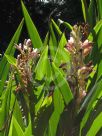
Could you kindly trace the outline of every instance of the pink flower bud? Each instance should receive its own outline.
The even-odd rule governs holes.
[[[74,44],[74,40],[71,36],[69,41],[68,39],[68,42],[66,46],[65,46],[67,50],[71,53],[74,53],[75,51]]]
[[[27,39],[26,44],[27,46],[31,46],[32,44],[31,39]]]
[[[73,45],[74,44],[74,40],[73,37],[70,37],[70,39],[68,41],[69,44]]]
[[[19,48],[22,49],[22,45],[23,44],[19,43]]]
[[[80,90],[79,94],[79,98],[82,100],[86,95],[86,91],[84,90]]]
[[[85,49],[91,47],[92,47],[92,42],[91,42],[87,40],[86,39],[82,45],[82,48]]]
[[[85,89],[82,93],[82,96],[85,97],[86,96],[86,92]]]
[[[90,74],[92,72],[93,66],[93,65],[89,67],[85,66],[81,68],[78,70],[78,74],[79,76],[83,75],[87,75],[86,76]]]
[[[92,46],[90,46],[86,48],[83,50],[83,55],[86,56],[89,54],[92,49]]]
[[[84,66],[78,70],[78,75],[83,74],[86,72],[87,72],[87,68],[88,67]]]

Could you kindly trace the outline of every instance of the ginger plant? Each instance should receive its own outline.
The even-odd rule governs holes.
[[[32,135],[34,135],[34,125],[35,113],[34,106],[35,108],[36,97],[34,93],[34,86],[33,69],[36,63],[36,61],[39,56],[38,50],[33,48],[32,45],[30,38],[29,40],[25,39],[23,45],[21,43],[18,45],[16,45],[16,49],[20,52],[17,56],[16,69],[12,69],[14,70],[14,74],[17,87],[15,92],[18,96],[17,98],[19,99],[21,106],[21,108],[23,119],[25,123],[25,125],[28,125],[28,119],[29,121],[28,116],[29,116],[28,113],[30,113],[31,122],[32,130]],[[30,104],[27,104],[27,100],[28,98],[28,103]]]
[[[92,66],[92,61],[91,61],[86,64],[85,63],[85,59],[89,54],[91,52],[93,43],[89,41],[86,38],[83,42],[82,39],[82,38],[81,27],[76,25],[73,28],[73,29],[70,35],[70,40],[69,38],[68,42],[66,46],[66,49],[70,52],[71,58],[71,68],[70,73],[72,74],[68,75],[68,80],[70,84],[70,82],[72,83],[71,87],[74,95],[76,99],[78,104],[80,103],[82,99],[86,96],[86,91],[87,93],[86,87],[88,75],[89,75],[91,71],[92,73],[93,64]],[[73,83],[75,82],[76,84],[73,87]],[[73,77],[74,79],[75,81],[74,80],[73,82]]]
[[[80,105],[84,98],[87,94],[86,86],[87,84],[87,79],[90,73],[92,72],[93,66],[91,61],[86,64],[85,61],[86,58],[89,54],[91,52],[93,43],[87,40],[87,37],[84,41],[82,38],[83,35],[81,31],[81,26],[75,25],[73,28],[72,32],[70,34],[70,39],[69,39],[67,44],[65,47],[68,51],[70,53],[71,59],[70,67],[70,71],[67,75],[67,80],[71,89],[71,90],[73,93],[74,98],[70,104],[69,103],[65,109],[68,113],[68,119],[70,123],[71,121],[70,125],[65,131],[66,136],[68,135],[72,135],[75,128],[78,128],[79,126],[75,124],[75,123]],[[39,54],[37,50],[32,48],[31,41],[32,40],[25,40],[23,45],[19,44],[20,45],[16,45],[17,50],[21,51],[20,52],[20,53],[17,57],[17,68],[19,72],[20,76],[20,81],[17,85],[17,87],[16,92],[20,92],[20,91],[27,95],[29,100],[29,109],[31,118],[32,128],[32,133],[34,136],[34,125],[35,125],[34,121],[36,117],[35,116],[34,105],[34,101],[36,101],[36,96],[35,96],[33,91],[34,89],[34,84],[33,71],[32,71],[36,62],[36,60],[39,56]],[[53,93],[52,96],[53,98]],[[26,111],[27,107],[25,110]],[[25,116],[27,119],[26,115]]]
[[[70,38],[67,43],[65,47],[70,54],[70,59],[71,57],[70,64],[70,70],[67,74],[67,80],[68,82],[74,97],[74,98],[71,103],[67,106],[66,107],[64,113],[62,114],[62,118],[64,118],[64,120],[67,120],[65,124],[67,123],[67,126],[64,125],[64,128],[62,128],[64,132],[65,136],[71,135],[70,136],[74,135],[78,135],[79,131],[79,129],[80,121],[77,120],[78,116],[78,112],[82,102],[87,95],[87,88],[86,90],[87,85],[88,77],[93,70],[93,66],[92,61],[90,61],[87,63],[85,63],[85,60],[88,55],[89,55],[92,50],[93,43],[86,38],[84,34],[84,38],[85,38],[83,41],[83,34],[81,29],[82,29],[80,25],[75,25],[72,30],[70,34]],[[59,129],[58,135],[62,135],[60,130]],[[64,114],[66,114],[66,118],[65,116]],[[62,68],[63,70],[63,65]],[[60,127],[60,122],[59,125]],[[69,126],[68,124],[69,122]],[[78,134],[77,132],[78,130]]]

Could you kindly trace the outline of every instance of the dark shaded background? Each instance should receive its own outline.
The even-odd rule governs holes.
[[[52,11],[56,8],[56,10],[53,14],[52,17],[56,20],[59,18],[72,24],[83,21],[81,6],[81,0],[63,0],[65,1],[60,0],[50,1],[47,3],[42,2],[38,0],[23,0],[38,30],[43,40],[48,29],[48,19]],[[0,53],[3,53],[7,47],[11,39],[19,24],[23,16],[22,17],[22,12],[21,7],[20,0],[0,0]],[[27,34],[24,26],[23,30],[22,39],[27,38]]]

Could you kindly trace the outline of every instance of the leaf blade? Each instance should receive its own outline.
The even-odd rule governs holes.
[[[73,95],[68,84],[66,80],[63,76],[61,72],[59,70],[53,62],[52,64],[53,72],[53,76],[56,87],[57,85],[58,87],[59,88],[65,102],[67,104],[73,99]]]
[[[0,81],[1,79],[0,86],[0,96],[1,96],[4,85],[5,82],[9,71],[10,65],[7,61],[6,57],[4,55],[0,63]],[[24,21],[24,20],[23,18],[17,29],[9,44],[7,49],[6,50],[5,54],[7,54],[13,56],[15,51],[15,48],[13,48],[15,42],[16,43],[17,43],[19,39],[22,29]]]
[[[23,2],[21,0],[22,9],[24,16],[24,17],[26,24],[27,29],[29,34],[34,47],[34,48],[38,48],[42,47],[42,41],[36,28],[30,16],[29,15],[29,14]]]

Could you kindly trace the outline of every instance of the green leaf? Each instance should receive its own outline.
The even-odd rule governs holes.
[[[98,45],[98,49],[100,49],[99,52],[102,52],[102,38],[101,40],[102,32],[102,24],[97,34],[97,38],[95,39],[98,41],[96,41]]]
[[[40,109],[39,114],[37,116],[36,123],[35,132],[35,136],[45,136],[46,131],[48,126],[49,119],[53,111],[53,108],[51,104],[46,107],[46,104],[43,108],[42,106],[42,109]]]
[[[39,60],[35,69],[36,77],[36,79],[41,80],[44,76],[46,72],[47,65],[48,57],[48,45],[43,51]]]
[[[97,4],[99,17],[99,20],[102,19],[102,0],[97,0]]]
[[[57,41],[54,30],[51,22],[50,25],[50,37],[49,44],[50,56],[52,60],[54,59],[57,47]]]
[[[58,113],[59,114],[61,114],[63,111],[64,107],[64,103],[61,93],[57,87],[56,87],[54,91],[53,99],[54,105],[54,111]]]
[[[81,124],[81,128],[83,128],[87,120],[92,109],[93,104],[99,95],[102,91],[102,78],[101,80],[102,77],[100,77],[100,78],[93,87],[90,91],[86,98],[85,99],[80,109],[80,112],[83,108],[87,108],[86,112],[82,120]]]
[[[52,101],[52,96],[48,97],[50,96],[46,96],[45,99],[44,99],[42,104],[41,107],[45,107],[44,106],[46,107],[50,105],[51,105]]]
[[[96,36],[97,35],[99,31],[102,26],[102,20],[100,20],[100,22],[99,20],[93,29],[92,33],[89,34],[88,39],[91,41],[95,40]]]
[[[12,119],[13,117],[13,124],[16,130],[17,134],[17,136],[24,136],[24,133],[22,129],[18,123],[15,117],[13,115]]]
[[[102,60],[101,60],[98,66],[97,73],[97,80],[102,74]]]
[[[9,136],[24,136],[24,133],[22,129],[18,123],[15,117],[13,116],[12,115],[12,119],[10,127]]]
[[[27,124],[27,120],[26,123],[24,122],[24,120],[22,119],[22,116],[25,116],[25,120],[26,120],[26,116],[25,115],[27,114],[25,113],[22,115],[22,112],[21,111],[23,109],[23,112],[24,112],[24,109],[22,108],[20,109],[20,105],[22,107],[22,105],[18,103],[20,103],[19,99],[18,101],[15,102],[15,108],[14,109],[13,115],[22,129],[22,130],[24,130],[24,125]],[[15,96],[14,95],[12,95],[11,99],[13,98],[13,99],[15,99]],[[11,103],[13,103],[14,104],[13,101],[11,100]],[[26,109],[26,103],[25,103],[25,109]],[[14,98],[13,97],[14,97]],[[20,99],[20,98],[19,98]],[[23,100],[22,100],[23,101]],[[24,101],[25,102],[25,101]],[[27,112],[27,111],[26,111]]]
[[[73,28],[68,22],[65,22],[60,19],[58,19],[58,22],[60,26],[62,25],[66,27],[70,32]]]
[[[50,33],[54,47],[57,47],[57,41],[55,33],[51,22],[50,24]]]
[[[102,37],[102,27],[100,29],[97,35],[97,43],[98,45],[97,45],[97,52],[98,52],[98,54],[96,52],[94,53],[95,55],[94,55],[95,56],[95,59],[98,64],[98,68],[97,68],[97,80],[100,75],[102,75],[102,38],[101,38]],[[96,53],[96,54],[95,53]],[[97,57],[97,58],[96,58]]]
[[[8,136],[13,136],[13,121],[12,119],[10,126],[9,132]]]
[[[52,79],[52,73],[51,66],[49,58],[47,62],[46,75],[46,80],[47,82],[45,83],[48,83],[48,86],[49,84]]]
[[[10,104],[11,93],[12,83],[12,77],[11,77],[7,86],[7,89],[3,92],[1,97],[0,98],[0,130],[3,126],[4,128],[4,126],[6,122],[5,122],[7,119],[9,114]],[[4,136],[4,131],[2,131],[1,133],[0,131],[0,136]]]
[[[6,57],[8,62],[12,65],[16,67],[16,64],[17,60],[13,57],[9,55],[5,54],[5,58]]]
[[[91,0],[89,5],[88,12],[90,19],[90,27],[93,28],[95,26],[96,22],[96,12],[95,8],[96,10],[96,5],[95,0]]]
[[[57,51],[56,52],[55,58],[54,59],[54,63],[58,66],[62,63],[68,63],[70,59],[70,55],[69,55],[68,51],[65,50],[64,47],[66,45],[67,41],[64,34],[62,34],[58,47]]]
[[[91,87],[95,86],[94,85],[95,80],[96,80],[95,76],[97,69],[97,64],[93,69],[93,70],[90,74],[87,82],[86,89],[87,90],[91,89],[89,88]],[[94,78],[95,78],[95,79],[94,79]]]
[[[102,127],[102,111],[97,117],[97,119],[96,117],[92,125],[91,126],[90,130],[88,131],[87,136],[96,136],[96,135],[98,132]]]
[[[30,122],[28,126],[25,130],[24,136],[31,136],[32,135],[31,122]]]
[[[83,15],[85,22],[89,22],[88,7],[87,6],[86,0],[81,0],[82,8]]]
[[[98,97],[98,99],[94,102],[93,107],[93,109],[92,109],[87,121],[85,124],[84,128],[82,130],[82,135],[87,135],[87,133],[90,129],[94,121],[97,117],[102,111],[102,99]],[[102,92],[101,95],[102,97]],[[100,125],[101,125],[101,124],[100,123]]]
[[[59,36],[61,36],[62,33],[60,29],[53,19],[51,21],[54,28],[58,35]]]
[[[60,119],[61,113],[63,112],[64,108],[64,102],[61,94],[58,88],[56,87],[54,91],[53,102],[54,100],[54,111],[51,116],[49,120],[49,136],[56,136],[57,127]]]
[[[37,91],[35,93],[36,97],[37,95],[38,101],[35,106],[35,112],[37,115],[37,113],[41,107],[42,103],[44,99],[44,94],[43,87],[44,89],[44,84],[42,85],[37,87]]]
[[[68,22],[63,22],[63,25],[65,25],[67,29],[71,31],[73,28]]]
[[[45,48],[48,44],[49,38],[49,32],[48,32],[45,37],[43,44],[43,45]]]
[[[53,79],[55,83],[55,84],[59,89],[61,93],[66,104],[67,104],[73,99],[73,95],[71,91],[67,81],[63,76],[59,69],[58,69],[54,63],[52,63],[53,73]]]
[[[0,79],[2,82],[0,84],[0,96],[1,96],[4,85],[9,71],[10,65],[7,61],[6,57],[4,55],[0,63]],[[15,48],[13,47],[15,42],[16,43],[17,43],[19,39],[19,35],[20,36],[24,21],[25,20],[22,20],[18,27],[18,28],[15,33],[12,39],[11,40],[10,44],[9,44],[7,49],[6,50],[5,54],[13,56],[15,51]]]
[[[46,136],[56,136],[57,128],[59,121],[60,117],[60,113],[59,115],[58,113],[54,111],[52,114],[50,120],[49,118],[49,122],[48,135]]]
[[[42,42],[38,32],[30,16],[29,15],[29,14],[23,2],[21,1],[22,8],[24,16],[25,21],[26,23],[27,29],[29,34],[34,47],[35,48],[40,48],[42,46]]]

